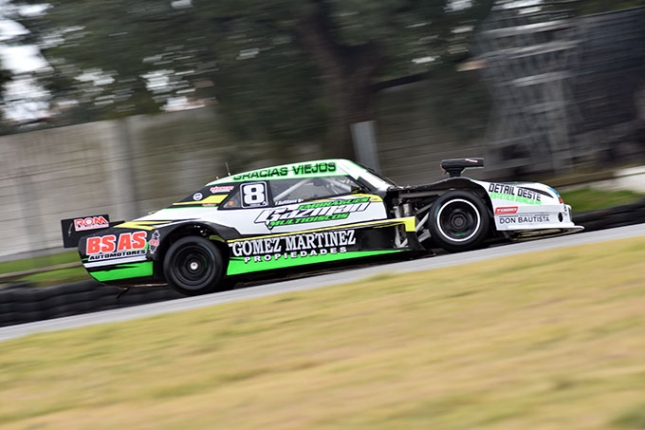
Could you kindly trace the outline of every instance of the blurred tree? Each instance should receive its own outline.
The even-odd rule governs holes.
[[[11,82],[13,76],[12,72],[4,67],[3,63],[0,58],[0,135],[7,133],[8,125],[4,123],[3,119],[5,116],[4,112],[5,106],[5,97],[6,87],[9,82]]]
[[[4,94],[6,90],[6,86],[12,79],[13,75],[11,71],[5,68],[3,63],[0,58],[0,106],[4,98]],[[1,111],[0,114],[1,116]]]
[[[285,141],[296,141],[327,133],[329,155],[351,157],[350,124],[372,118],[372,96],[376,91],[394,83],[409,82],[441,69],[451,69],[467,55],[467,42],[475,26],[487,15],[495,0],[220,0],[216,2],[201,0],[107,0],[100,2],[88,0],[55,0],[46,13],[21,19],[52,66],[52,71],[41,74],[40,80],[51,93],[64,118],[71,122],[109,118],[140,113],[158,112],[163,106],[181,101],[193,103],[218,103],[229,127],[241,137],[269,137]],[[24,4],[38,4],[40,0],[20,0]]]

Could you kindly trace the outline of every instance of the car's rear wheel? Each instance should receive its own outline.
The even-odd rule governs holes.
[[[451,191],[438,198],[433,205],[428,225],[432,239],[437,246],[452,252],[466,251],[480,246],[489,233],[490,217],[485,204],[482,200],[472,193],[464,191]]]
[[[190,236],[178,240],[171,245],[165,256],[163,270],[166,280],[170,286],[179,292],[186,295],[197,295],[211,293],[221,290],[223,286],[221,282],[224,274],[224,262],[221,252],[211,241],[199,236]]]

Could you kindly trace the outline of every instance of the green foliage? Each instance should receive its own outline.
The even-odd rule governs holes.
[[[354,111],[369,108],[370,87],[375,82],[432,71],[463,58],[471,32],[455,33],[455,28],[466,25],[473,26],[487,14],[494,0],[474,0],[467,9],[454,9],[450,0],[430,0],[423,2],[407,0],[306,0],[224,0],[216,2],[201,0],[148,0],[144,2],[113,0],[99,2],[87,0],[58,0],[43,15],[24,17],[20,22],[31,30],[54,70],[38,76],[57,102],[66,106],[62,111],[61,122],[78,122],[157,112],[173,97],[185,96],[194,101],[220,104],[228,126],[240,137],[268,137],[283,141],[296,141],[319,135],[328,127],[331,116],[341,115],[347,123],[358,117]],[[93,72],[94,78],[79,82],[79,75],[89,77],[88,72]],[[335,85],[328,79],[333,75],[343,85]],[[435,61],[417,62],[418,58],[431,58]],[[22,0],[27,4],[40,2],[36,0]]]

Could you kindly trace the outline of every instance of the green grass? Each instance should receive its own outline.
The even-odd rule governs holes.
[[[445,269],[403,275],[390,273],[355,283],[217,306],[193,311],[34,336],[3,342],[0,358],[0,427],[20,429],[150,428],[293,429],[633,429],[644,428],[645,368],[645,271],[645,237],[516,256]]]
[[[69,251],[40,257],[4,262],[0,262],[0,275],[8,274],[39,269],[43,269],[69,263],[79,263],[80,259],[77,251]],[[91,279],[84,268],[81,266],[54,270],[48,270],[43,272],[24,275],[6,280],[4,281],[26,281],[38,286],[45,286],[56,285],[64,283]]]
[[[84,268],[79,266],[80,267],[76,267],[54,270],[49,270],[45,272],[37,273],[23,276],[19,278],[22,281],[26,281],[34,285],[40,287],[50,286],[85,280],[92,280],[92,279]]]
[[[603,209],[633,203],[644,198],[645,195],[630,191],[605,191],[589,188],[584,188],[576,190],[561,193],[564,202],[571,205],[573,213],[578,213],[591,210]]]
[[[71,263],[80,261],[78,252],[74,250],[60,253],[37,257],[11,261],[0,262],[0,274],[12,273],[35,269],[54,266],[62,264]]]

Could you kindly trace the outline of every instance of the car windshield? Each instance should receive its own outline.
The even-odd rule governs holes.
[[[361,174],[361,179],[366,181],[373,186],[378,189],[386,189],[392,186],[397,186],[397,184],[393,181],[388,178],[377,173],[371,168],[357,163],[360,166],[367,170]]]

